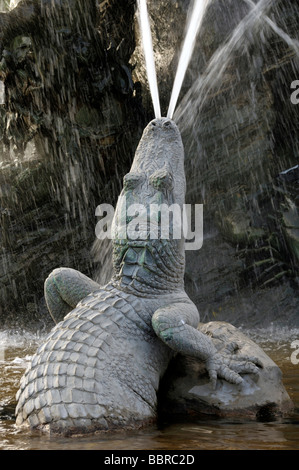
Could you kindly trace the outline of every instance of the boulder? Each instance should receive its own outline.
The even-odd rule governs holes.
[[[243,356],[253,356],[259,359],[263,365],[258,374],[243,374],[243,384],[235,385],[219,379],[215,391],[212,387],[203,362],[198,359],[179,355],[174,358],[163,379],[161,384],[159,401],[160,405],[160,414],[168,418],[177,418],[181,416],[198,417],[202,415],[210,415],[220,417],[226,417],[245,418],[263,420],[271,420],[278,416],[284,416],[294,408],[292,402],[282,383],[282,374],[280,369],[262,349],[233,325],[223,322],[212,322],[199,326],[199,330],[211,337],[218,351],[222,350],[230,343],[236,343],[240,347],[235,354]]]

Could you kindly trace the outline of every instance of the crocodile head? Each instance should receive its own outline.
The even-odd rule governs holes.
[[[165,271],[178,270],[177,262],[184,267],[184,243],[182,227],[182,209],[185,199],[184,149],[180,133],[175,123],[167,117],[151,121],[146,128],[137,149],[130,172],[124,178],[123,189],[119,197],[112,228],[114,248],[114,266],[119,276],[129,271],[139,278],[143,267],[144,271],[154,270],[156,262],[165,264]],[[156,275],[161,272],[156,268]],[[132,267],[140,266],[137,270]]]

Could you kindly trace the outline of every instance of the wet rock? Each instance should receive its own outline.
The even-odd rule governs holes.
[[[265,236],[265,231],[261,228],[256,228],[252,226],[252,222],[249,214],[244,211],[245,210],[237,209],[232,211],[220,218],[220,229],[224,237],[229,240],[234,244],[240,244],[254,243],[255,240],[259,240]]]
[[[276,417],[285,415],[291,412],[293,408],[293,404],[282,383],[282,374],[279,368],[263,350],[240,331],[230,324],[222,322],[212,322],[199,326],[199,330],[211,337],[218,351],[223,349],[231,342],[238,344],[239,348],[236,354],[253,356],[259,359],[264,366],[260,369],[258,375],[249,374],[243,375],[243,383],[239,385],[234,385],[218,379],[216,390],[212,389],[210,382],[203,363],[196,359],[179,355],[174,359],[162,381],[160,392],[160,412],[170,418],[181,416],[197,417],[201,415],[258,419],[259,420],[272,420]]]

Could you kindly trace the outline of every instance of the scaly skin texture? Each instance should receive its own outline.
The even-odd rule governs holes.
[[[132,213],[123,218],[124,200],[125,195],[127,207],[139,203],[145,205],[149,214],[151,204],[178,204],[182,210],[185,196],[184,153],[180,134],[174,122],[164,118],[152,121],[145,130],[136,153],[130,173],[124,177],[124,188],[118,201],[113,224],[113,258],[115,274],[107,286],[102,287],[77,271],[65,268],[56,269],[45,282],[45,296],[52,317],[58,323],[38,350],[21,381],[16,412],[18,424],[62,433],[87,432],[144,425],[156,419],[157,395],[160,380],[166,369],[170,359],[176,352],[197,357],[204,361],[214,387],[218,376],[237,384],[243,382],[240,373],[255,373],[259,370],[254,363],[254,358],[241,358],[236,354],[234,345],[228,345],[227,351],[221,355],[216,350],[210,338],[197,330],[200,313],[184,291],[184,240],[172,237],[173,228],[170,223],[170,239],[150,239],[150,229],[147,223],[139,227],[144,239],[122,238],[121,234],[133,218]],[[159,213],[156,220],[150,219],[159,230]]]

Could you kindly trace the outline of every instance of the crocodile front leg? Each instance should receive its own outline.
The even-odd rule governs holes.
[[[56,324],[63,320],[66,315],[76,307],[79,302],[93,292],[97,291],[101,286],[80,272],[70,268],[58,268],[52,272],[45,282],[44,289],[46,303],[51,316]]]
[[[172,349],[180,354],[196,357],[204,361],[214,390],[217,382],[217,377],[222,378],[231,383],[238,384],[242,383],[244,379],[238,374],[245,373],[258,373],[259,370],[257,366],[262,366],[256,358],[250,357],[239,356],[235,354],[237,348],[235,344],[228,345],[225,351],[218,353],[211,339],[197,329],[199,322],[199,315],[197,309],[194,304],[191,302],[173,303],[159,309],[154,313],[152,320],[152,325],[158,337]]]

